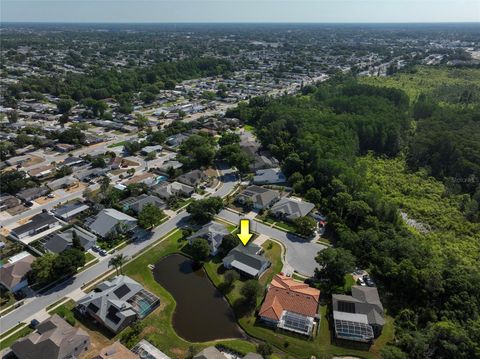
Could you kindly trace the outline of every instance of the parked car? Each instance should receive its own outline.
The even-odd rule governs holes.
[[[30,326],[30,328],[34,329],[38,326],[40,322],[38,320],[34,319],[32,319],[29,326]]]
[[[362,286],[366,286],[366,284],[364,280],[362,279],[364,278],[358,278],[357,283],[358,285]]]
[[[374,287],[376,286],[374,281],[369,277],[371,276],[365,275],[364,274],[363,279],[366,285],[370,287]]]
[[[52,193],[51,193],[46,196],[49,198],[55,198],[55,195]]]
[[[108,254],[105,250],[101,249],[100,248],[99,253],[101,256],[106,256]]]

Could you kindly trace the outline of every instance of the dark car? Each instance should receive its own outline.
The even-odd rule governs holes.
[[[41,323],[38,320],[34,319],[32,319],[29,326],[30,326],[30,328],[34,329]]]
[[[26,203],[25,201],[25,206],[30,207],[31,207],[35,204],[31,201],[27,201]]]

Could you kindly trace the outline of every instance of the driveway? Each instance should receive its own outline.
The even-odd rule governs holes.
[[[253,220],[251,223],[251,230],[260,234],[262,234],[279,241],[286,247],[286,262],[300,274],[313,277],[315,269],[318,265],[315,259],[319,251],[320,251],[328,247],[321,244],[309,242],[304,239],[293,234],[282,231],[268,226],[262,223]],[[223,210],[217,216],[232,223],[239,223],[239,220],[245,217],[229,210]]]

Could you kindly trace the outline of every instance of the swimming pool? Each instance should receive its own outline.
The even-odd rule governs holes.
[[[163,182],[167,180],[169,178],[166,176],[161,175],[157,177],[156,180],[156,184],[162,183]]]

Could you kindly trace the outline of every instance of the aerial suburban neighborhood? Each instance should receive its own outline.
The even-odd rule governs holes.
[[[7,359],[161,359],[362,358],[367,359],[480,358],[480,302],[478,260],[480,245],[480,130],[478,118],[480,98],[480,29],[478,25],[324,24],[88,24],[8,22],[0,25],[0,141],[0,357]]]

